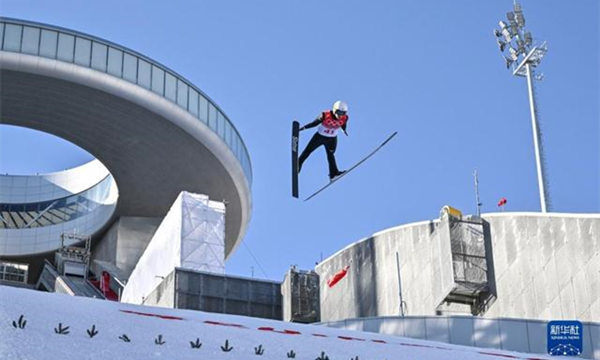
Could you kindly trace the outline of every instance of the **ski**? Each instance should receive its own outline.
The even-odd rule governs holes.
[[[292,196],[298,199],[299,194],[298,185],[298,155],[299,133],[299,121],[293,121],[292,126],[292,140],[291,144],[292,152]]]
[[[397,133],[397,131],[392,134],[376,148],[370,153],[355,164],[351,167],[348,170],[338,177],[331,181],[327,184],[319,189],[311,195],[304,200],[305,202],[309,200],[321,192],[346,175],[363,163],[377,152],[391,140]]]

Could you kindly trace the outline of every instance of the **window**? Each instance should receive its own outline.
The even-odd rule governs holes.
[[[229,122],[226,119],[225,124],[224,139],[227,144],[230,149],[231,147],[231,138],[232,128]]]
[[[163,95],[164,91],[164,80],[165,72],[161,69],[153,65],[152,66],[152,90],[157,93],[161,95]]]
[[[239,140],[237,135],[238,134],[234,132],[233,137],[233,142],[231,147],[232,151],[238,160],[239,160],[238,151],[239,144]]]
[[[123,79],[127,80],[136,84],[137,80],[137,58],[127,53],[124,53],[123,60]]]
[[[149,89],[150,89],[151,83],[151,64],[141,59],[138,59],[138,84],[143,87]]]
[[[3,49],[9,51],[13,51],[20,52],[21,46],[22,26],[10,24],[6,24],[4,38],[4,44]]]
[[[237,156],[239,160],[243,167],[243,147],[241,139],[239,139],[239,141],[237,151]]]
[[[198,118],[198,98],[199,94],[194,90],[191,87],[189,90],[189,111]]]
[[[39,50],[40,33],[40,29],[36,28],[28,27],[24,27],[23,32],[23,36],[22,47],[21,51],[25,53],[37,55]]]
[[[166,72],[165,77],[165,97],[170,100],[174,102],[176,101],[176,97],[177,87],[176,78],[172,75]]]
[[[91,64],[92,68],[105,72],[107,68],[107,51],[108,49],[106,45],[101,44],[94,42],[92,45],[92,55]]]
[[[12,281],[26,283],[28,274],[28,264],[22,264],[6,262],[2,261],[0,264],[0,280]]]
[[[199,104],[199,119],[206,124],[208,121],[208,102],[206,98],[204,96],[200,95]]]
[[[108,52],[108,73],[109,73],[118,77],[121,77],[122,73],[122,60],[123,55],[122,51],[109,47]]]
[[[208,124],[211,129],[215,132],[217,131],[217,111],[213,104],[211,103],[209,103],[209,109]]]
[[[58,44],[57,59],[69,62],[73,62],[74,54],[74,46],[75,40],[74,36],[66,34],[60,33],[58,35]]]
[[[184,82],[179,79],[177,79],[177,103],[182,107],[187,110],[188,96],[188,86]]]
[[[75,51],[74,62],[77,64],[89,67],[91,58],[91,41],[89,40],[77,37],[75,41]]]
[[[247,153],[244,153],[243,158],[242,164],[249,182],[250,184],[252,181],[251,173],[250,160],[248,156]]]
[[[58,37],[58,33],[54,31],[42,30],[41,33],[41,39],[40,44],[39,55],[50,58],[56,58],[57,46]]]
[[[217,131],[220,138],[224,140],[225,138],[225,121],[226,123],[225,116],[220,112],[222,111],[218,111],[217,114]]]

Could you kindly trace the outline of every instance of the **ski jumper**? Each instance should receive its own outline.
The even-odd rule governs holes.
[[[348,120],[348,116],[344,114],[336,117],[332,111],[325,111],[312,122],[302,127],[300,130],[308,129],[319,126],[317,131],[313,136],[299,157],[298,171],[300,171],[302,165],[312,152],[320,146],[324,144],[326,151],[329,168],[329,177],[332,178],[340,174],[335,158],[335,153],[337,145],[337,133],[340,128],[345,132]]]

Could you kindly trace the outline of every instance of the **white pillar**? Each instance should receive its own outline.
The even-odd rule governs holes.
[[[536,116],[536,112],[534,94],[532,69],[530,63],[525,64],[526,69],[529,99],[534,143],[538,182],[541,210],[542,214],[547,212],[547,206],[545,186],[543,164],[541,158],[540,138],[540,134]]]

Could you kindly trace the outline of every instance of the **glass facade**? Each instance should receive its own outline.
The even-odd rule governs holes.
[[[109,175],[99,183],[93,187],[81,193],[57,199],[31,203],[4,203],[0,204],[0,229],[17,229],[32,228],[53,225],[74,220],[91,212],[105,203],[105,201],[109,196],[113,178]]]
[[[91,67],[102,72],[106,72],[107,68],[107,58],[108,54],[107,53],[108,49],[106,45],[101,44],[97,43],[92,43]]]
[[[63,61],[87,67],[112,75],[150,90],[176,104],[207,125],[224,141],[241,164],[249,184],[252,185],[252,173],[249,155],[243,141],[236,128],[222,111],[205,95],[191,83],[172,71],[156,62],[133,51],[107,41],[77,32],[36,23],[4,18],[0,18],[1,50],[29,54]]]
[[[59,33],[58,38],[57,59],[68,62],[73,62],[74,55],[74,51],[75,37],[69,34]]]
[[[23,40],[21,50],[22,52],[30,54],[37,54],[39,47],[40,33],[40,29],[27,27],[23,31]]]
[[[13,263],[4,261],[0,261],[0,280],[7,281],[11,281],[23,283],[27,283],[29,266],[28,264]]]

